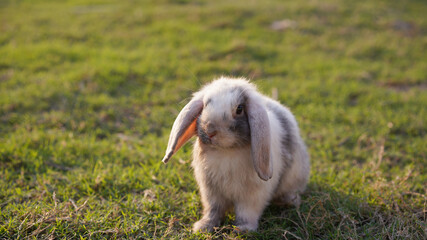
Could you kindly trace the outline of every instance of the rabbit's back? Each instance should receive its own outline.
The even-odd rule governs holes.
[[[275,198],[282,197],[285,195],[297,195],[305,190],[309,177],[310,170],[309,155],[305,144],[300,135],[298,124],[294,116],[288,108],[273,100],[268,99],[266,106],[269,111],[273,113],[280,122],[282,131],[280,144],[281,143],[282,162],[284,167],[280,182],[275,192]],[[300,203],[292,203],[291,204],[297,205]],[[287,199],[289,196],[285,196]]]

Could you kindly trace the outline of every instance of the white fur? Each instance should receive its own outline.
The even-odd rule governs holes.
[[[212,145],[204,145],[199,138],[195,143],[192,165],[194,169],[195,177],[199,186],[204,210],[204,217],[193,226],[195,231],[201,230],[210,231],[215,227],[219,225],[226,211],[234,207],[239,230],[256,230],[259,218],[267,205],[273,198],[282,202],[299,206],[300,200],[299,194],[304,190],[308,181],[310,167],[308,154],[304,143],[299,134],[298,126],[294,117],[288,109],[277,102],[257,92],[256,87],[244,79],[232,79],[223,77],[207,85],[193,96],[193,100],[203,100],[204,104],[209,99],[214,100],[204,108],[199,118],[203,121],[213,121],[218,129],[218,134],[212,138]],[[232,119],[232,114],[238,103],[239,93],[228,91],[234,87],[244,89],[245,95],[263,106],[267,112],[269,122],[270,138],[270,167],[272,167],[272,178],[266,181],[262,180],[254,169],[251,154],[251,145],[240,147],[230,147],[239,137],[227,130],[228,119]],[[286,134],[295,143],[291,149],[283,149],[282,139]],[[277,111],[280,111],[282,117],[286,119],[290,129],[285,129],[277,115]]]

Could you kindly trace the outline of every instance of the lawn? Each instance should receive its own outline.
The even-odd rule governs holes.
[[[138,239],[142,238],[211,239],[219,238],[290,239],[425,239],[427,234],[427,5],[425,1],[369,0],[352,1],[334,0],[281,1],[277,0],[255,1],[212,1],[162,0],[158,1],[80,0],[60,1],[0,0],[0,238],[35,239]],[[197,187],[190,165],[192,145],[187,143],[167,165],[161,163],[173,121],[180,110],[200,86],[222,75],[248,77],[267,95],[274,95],[295,114],[311,155],[311,179],[300,208],[269,206],[262,216],[258,232],[236,235],[232,233],[234,214],[227,215],[225,223],[212,234],[192,233],[191,226],[201,217],[201,205]]]

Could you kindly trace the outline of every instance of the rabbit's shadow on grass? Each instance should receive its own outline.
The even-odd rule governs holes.
[[[254,239],[271,239],[275,238],[290,239],[324,239],[333,236],[339,238],[356,238],[373,236],[376,234],[387,234],[382,231],[384,224],[399,220],[395,218],[388,212],[381,207],[373,204],[369,204],[366,200],[345,193],[339,192],[326,185],[320,185],[317,183],[310,183],[306,191],[302,196],[302,202],[299,208],[291,206],[281,206],[270,204],[265,210],[259,222],[258,232],[251,232],[241,235],[243,238]],[[230,213],[221,227],[217,229],[216,235],[221,235],[220,232],[227,233],[232,231],[234,214]],[[396,227],[403,232],[409,231],[404,225]],[[423,226],[419,225],[413,228],[420,228]]]

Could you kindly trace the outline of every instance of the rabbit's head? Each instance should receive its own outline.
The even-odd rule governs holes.
[[[272,175],[272,166],[270,162],[270,132],[268,116],[263,104],[263,99],[256,90],[255,86],[243,79],[231,79],[223,77],[207,85],[194,95],[193,99],[183,108],[174,123],[169,140],[168,147],[163,162],[167,162],[174,153],[187,141],[194,135],[198,136],[201,143],[201,147],[206,148],[208,154],[208,150],[213,148],[219,150],[226,148],[241,148],[250,145],[254,167],[260,178],[264,180],[270,179]]]
[[[247,97],[245,93],[246,89],[241,86],[236,86],[234,82],[217,81],[204,91],[202,100],[204,104],[203,110],[197,120],[197,135],[202,143],[207,147],[220,148],[242,147],[250,144],[250,129],[246,107],[247,107]]]

